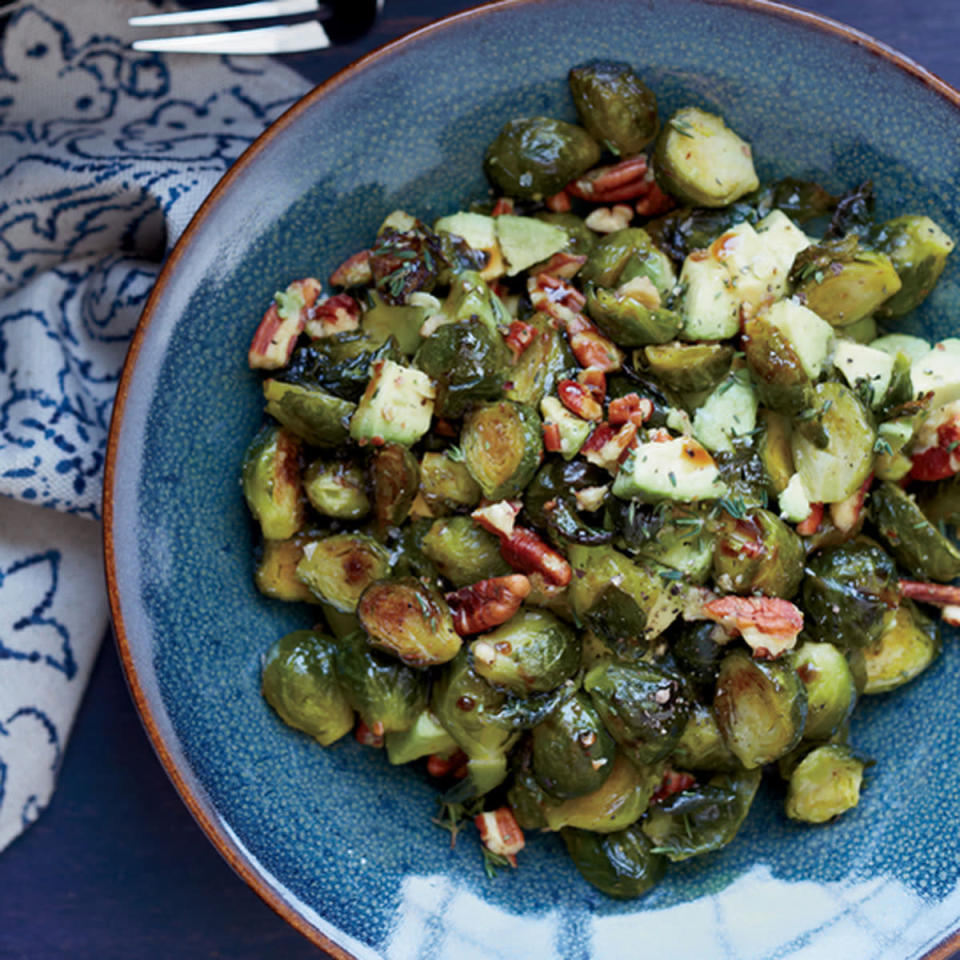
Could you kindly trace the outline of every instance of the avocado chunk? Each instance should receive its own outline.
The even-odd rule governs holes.
[[[507,263],[507,276],[515,276],[532,266],[545,260],[566,248],[568,244],[568,234],[563,228],[534,218],[504,214],[493,219],[501,251]]]
[[[680,437],[667,441],[642,443],[633,452],[616,476],[612,493],[625,499],[634,498],[656,503],[661,500],[690,501],[717,498],[727,493],[727,486],[720,478],[716,463],[704,447],[691,437]]]
[[[429,430],[434,407],[435,389],[430,377],[421,371],[400,365],[390,360],[384,360],[375,365],[373,375],[350,422],[350,435],[355,441],[390,442],[411,445]]]

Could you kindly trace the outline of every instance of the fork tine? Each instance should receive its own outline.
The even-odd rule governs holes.
[[[132,46],[137,50],[157,52],[227,54],[273,54],[290,53],[328,48],[332,43],[320,22],[311,21],[293,25],[268,27],[241,31],[148,39],[134,42]]]
[[[254,2],[225,7],[196,10],[188,10],[159,14],[136,16],[128,19],[130,26],[169,26],[189,24],[216,23],[238,20],[249,20],[316,12],[321,17],[329,13],[328,8],[321,4],[319,0],[258,0]]]

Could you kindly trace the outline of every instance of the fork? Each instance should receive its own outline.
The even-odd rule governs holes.
[[[137,16],[127,20],[131,26],[174,26],[272,18],[312,13],[313,19],[300,23],[217,33],[206,33],[139,40],[131,45],[138,51],[229,54],[279,54],[324,49],[335,43],[341,43],[356,39],[370,29],[382,9],[384,0],[344,0],[322,3],[318,0],[256,0],[251,2],[232,6]]]

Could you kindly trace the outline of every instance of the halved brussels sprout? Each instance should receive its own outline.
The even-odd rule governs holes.
[[[561,703],[532,730],[532,760],[534,773],[538,781],[551,797],[565,799],[584,796],[600,789],[612,771],[616,750],[615,742],[605,729],[599,715],[588,696],[581,691]]]
[[[835,327],[844,327],[860,320],[872,313],[882,304],[901,289],[901,281],[889,258],[884,253],[863,249],[855,235],[851,234],[838,240],[826,241],[808,248],[797,255],[791,271],[791,280],[796,283],[795,294],[809,308]]]
[[[631,899],[643,895],[661,879],[666,868],[666,859],[653,852],[652,845],[637,824],[617,832],[602,834],[570,828],[561,831],[568,853],[584,879],[607,895],[619,899]]]
[[[266,426],[257,434],[246,451],[242,467],[242,489],[249,509],[259,524],[263,537],[269,540],[284,540],[293,536],[304,523],[306,516],[299,466],[300,443],[289,431],[273,426]]]
[[[580,648],[574,631],[548,611],[522,608],[505,623],[473,641],[470,648],[474,670],[495,687],[504,687],[521,696],[525,696],[532,692],[552,690],[572,676],[580,666]]]
[[[669,755],[679,740],[690,714],[690,702],[679,677],[658,666],[643,662],[631,664],[603,661],[593,667],[584,678],[584,688],[590,695],[607,729],[630,759],[641,764],[653,763]]]
[[[838,744],[829,744],[814,748],[795,768],[790,777],[786,802],[787,817],[809,823],[824,823],[858,805],[863,772],[865,764],[853,754],[848,747]]]
[[[358,520],[370,511],[370,502],[367,496],[364,473],[361,467],[351,461],[318,459],[312,462],[303,474],[304,489],[308,499],[315,510],[324,515],[346,520]]]
[[[451,613],[444,599],[437,591],[411,577],[398,580],[379,580],[369,585],[361,596],[356,609],[357,616],[371,643],[412,666],[420,667],[437,665],[451,660],[461,648],[461,640],[454,628]]]
[[[742,766],[723,738],[711,705],[694,700],[687,724],[668,761],[671,765],[687,770],[732,771],[741,770]]]
[[[807,641],[795,652],[795,664],[798,675],[806,688],[808,708],[803,734],[806,740],[828,740],[849,718],[857,701],[857,690],[852,670],[845,655],[833,643]]]
[[[704,687],[712,686],[716,679],[725,652],[724,646],[729,636],[712,621],[700,621],[680,621],[673,627],[668,635],[669,648],[679,669],[692,681]]]
[[[870,492],[870,515],[878,531],[898,562],[918,578],[948,582],[960,576],[960,550],[929,520],[911,495],[894,483],[884,482]]]
[[[882,633],[893,617],[899,601],[899,591],[895,566],[890,557],[875,543],[865,538],[859,539],[824,550],[808,559],[802,590],[802,606],[806,613],[806,628],[814,639],[833,643],[841,647],[863,647],[869,645]]]
[[[512,573],[512,569],[502,556],[498,539],[478,526],[466,515],[435,520],[423,537],[421,545],[425,555],[435,566],[438,572],[458,588],[483,580]]]
[[[753,163],[750,145],[727,126],[721,117],[693,107],[685,107],[673,114],[659,134],[654,153],[654,167],[658,182],[663,189],[689,204],[710,207],[724,207],[757,188],[759,184]]]
[[[834,382],[824,382],[814,387],[815,401],[811,417],[814,426],[825,434],[826,442],[823,446],[808,435],[803,423],[796,423],[791,440],[793,459],[810,501],[828,503],[839,502],[854,494],[863,484],[873,468],[876,431],[870,416],[854,392],[844,385]]]
[[[320,388],[304,384],[285,383],[275,379],[268,379],[263,382],[263,394],[267,402],[265,410],[291,432],[312,446],[325,447],[336,447],[346,442],[349,435],[349,422],[356,409],[356,404],[333,395]]]
[[[767,492],[773,496],[779,496],[788,486],[795,473],[790,441],[791,433],[791,424],[788,418],[771,410],[762,409],[759,414],[764,428],[758,439],[758,451],[767,479]]]
[[[642,830],[651,841],[655,852],[664,855],[672,862],[677,862],[724,847],[732,841],[749,811],[761,779],[761,770],[752,770],[715,774],[705,785],[696,785],[673,795],[652,807],[642,825]]]
[[[273,599],[290,602],[300,602],[317,603],[316,598],[296,575],[296,568],[302,556],[303,548],[317,534],[307,531],[300,531],[292,537],[284,540],[266,540],[262,542],[254,575],[255,585],[260,592]]]
[[[389,528],[399,526],[408,516],[419,487],[419,465],[414,455],[405,447],[397,443],[387,443],[375,450],[371,463],[371,480],[374,520],[377,533],[383,538]]]
[[[876,639],[862,649],[866,674],[866,681],[863,692],[867,694],[884,693],[903,685],[913,679],[926,669],[940,653],[941,642],[938,624],[926,617],[910,601],[904,601],[897,609],[891,621]]]
[[[661,296],[666,297],[676,283],[676,275],[671,261],[654,243],[647,231],[639,227],[629,227],[607,234],[594,244],[587,261],[581,269],[578,279],[605,288],[614,288],[641,277],[647,277]]]
[[[684,323],[681,317],[676,311],[660,307],[651,307],[628,291],[615,290],[588,285],[586,289],[586,310],[589,315],[605,333],[622,346],[633,347],[664,343],[675,338]]]
[[[628,760],[624,754],[617,752],[608,775],[600,787],[591,793],[567,799],[558,804],[543,804],[542,811],[545,826],[554,831],[570,827],[601,833],[612,833],[626,828],[638,820],[647,809],[651,798],[661,782],[663,773],[662,764],[641,767]]]
[[[520,494],[534,475],[543,455],[542,434],[539,416],[531,407],[504,400],[499,402],[482,404],[472,409],[465,417],[461,434],[461,444],[467,468],[489,500],[509,499]]]
[[[756,661],[744,649],[733,649],[725,656],[719,672],[713,706],[718,725],[731,751],[747,769],[760,767],[788,753],[800,740],[803,734],[807,711],[806,689],[796,672],[791,656],[787,654],[774,661]]]
[[[880,312],[888,316],[903,316],[920,304],[932,290],[943,271],[947,257],[956,244],[930,217],[919,215],[904,215],[883,223],[872,240],[875,248],[888,256],[901,281],[901,289],[883,303]]]
[[[558,192],[569,182],[594,166],[600,158],[601,149],[587,131],[574,124],[544,116],[533,116],[509,120],[487,149],[484,161],[484,171],[491,182],[508,196],[525,199],[548,197]]]
[[[545,811],[556,802],[546,794],[535,778],[529,762],[529,749],[527,749],[519,766],[514,770],[511,784],[507,792],[507,801],[519,826],[524,830],[542,830],[548,827]]]
[[[579,513],[580,505],[576,495],[580,491],[598,488],[609,483],[609,474],[601,468],[579,458],[565,463],[551,458],[542,465],[525,491],[524,507],[530,519],[535,525],[548,530],[555,536],[570,542],[596,544],[609,542],[613,537],[612,532],[593,526]]]
[[[579,368],[566,338],[556,329],[549,316],[543,313],[535,313],[526,321],[536,329],[533,340],[508,369],[508,381],[505,387],[505,395],[508,400],[538,408],[545,396],[554,394],[557,386],[561,380],[574,378]]]
[[[462,648],[459,654],[441,670],[435,679],[431,696],[431,706],[438,719],[468,757],[468,790],[477,795],[482,795],[500,784],[507,776],[507,753],[519,736],[512,726],[499,718],[498,713],[506,701],[506,693],[494,688],[473,670],[466,648]]]
[[[795,594],[803,577],[804,549],[800,539],[792,529],[769,510],[756,510],[738,518],[725,514],[721,516],[713,560],[714,581],[726,591],[741,594],[753,593],[788,598]]]
[[[781,329],[771,321],[766,314],[761,313],[745,322],[741,340],[747,363],[752,373],[761,405],[787,417],[794,417],[809,408],[815,402],[811,381],[794,346]]]
[[[413,725],[427,705],[429,682],[426,674],[372,648],[363,633],[356,633],[337,641],[335,659],[337,675],[347,700],[373,734],[387,734],[407,730]]]
[[[482,494],[478,485],[472,478],[463,462],[452,460],[447,453],[428,452],[423,455],[420,464],[420,484],[419,493],[427,507],[436,514],[441,515],[465,511],[475,507],[480,501]]]
[[[262,695],[286,724],[309,734],[326,747],[353,729],[354,712],[339,684],[335,665],[336,642],[315,630],[301,630],[287,634],[272,645],[264,660],[262,678]]]
[[[617,155],[628,157],[638,153],[654,140],[659,129],[656,96],[627,64],[605,61],[594,62],[571,69],[568,76],[571,93],[580,121],[595,140]]]
[[[353,613],[362,594],[369,584],[388,575],[390,568],[390,558],[388,552],[372,538],[362,534],[335,534],[306,544],[296,571],[297,575],[316,597],[342,613]]]
[[[679,340],[663,344],[647,346],[643,349],[647,366],[657,379],[668,387],[681,393],[697,392],[711,389],[719,383],[728,372],[733,358],[734,350],[729,344],[714,342],[684,343]]]
[[[395,765],[405,764],[424,757],[436,754],[449,755],[457,749],[456,742],[440,723],[433,711],[428,708],[424,708],[412,725],[405,731],[387,733],[383,739],[389,763]]]
[[[960,475],[955,475],[935,483],[923,484],[921,489],[917,490],[917,501],[926,517],[936,524],[943,523],[960,526]]]

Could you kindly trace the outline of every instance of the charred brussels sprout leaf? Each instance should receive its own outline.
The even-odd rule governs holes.
[[[438,572],[458,588],[483,580],[511,573],[512,569],[501,556],[499,540],[495,537],[477,526],[470,517],[460,516],[439,519],[433,522],[422,541],[423,552],[435,566]]]
[[[857,697],[857,690],[852,671],[845,655],[833,644],[808,641],[799,648],[795,655],[796,670],[807,691],[808,712],[803,737],[807,740],[827,740],[847,721],[854,708]]]
[[[595,708],[587,695],[581,692],[556,707],[532,732],[533,752],[533,769],[538,782],[553,798],[564,799],[583,796],[599,789],[611,772],[616,751],[616,744],[605,729]]]
[[[627,64],[604,61],[598,61],[573,68],[569,73],[569,82],[572,96],[580,121],[597,142],[604,145],[616,155],[628,157],[638,153],[654,140],[659,129],[659,120],[655,95]]]
[[[314,630],[302,630],[288,634],[273,644],[265,657],[262,676],[262,694],[285,723],[308,734],[326,747],[351,730],[354,718],[353,711],[338,682],[335,664],[336,642]]]
[[[756,193],[746,198],[755,207],[758,217],[762,218],[772,210],[779,210],[788,215],[796,224],[802,224],[831,212],[837,206],[837,199],[820,185],[811,181],[804,181],[793,178],[785,178],[775,182],[761,186]]]
[[[715,581],[727,591],[740,594],[755,593],[771,596],[790,598],[796,593],[803,576],[804,549],[801,540],[792,529],[774,514],[766,510],[756,510],[739,518],[724,514],[720,522],[720,533],[716,543],[713,569]]]
[[[895,484],[885,481],[871,492],[870,513],[875,526],[897,561],[918,578],[948,582],[960,576],[960,550],[929,521],[912,496]]]
[[[504,687],[521,696],[534,692],[546,692],[554,689],[574,674],[580,665],[580,647],[573,630],[548,611],[525,608],[519,611],[505,623],[475,640],[470,647],[475,671],[493,686]]]
[[[310,445],[320,447],[336,447],[346,442],[349,436],[349,421],[356,409],[356,404],[339,398],[319,388],[303,385],[285,383],[272,378],[263,382],[263,393],[266,400],[266,411],[294,434]]]
[[[452,460],[446,453],[429,452],[424,454],[420,464],[420,495],[428,508],[435,514],[443,515],[468,510],[476,506],[480,501],[482,495],[479,486],[470,475],[465,465],[461,462]]]
[[[377,532],[382,538],[389,528],[399,526],[408,516],[419,486],[419,463],[406,447],[396,443],[387,443],[375,451],[371,464],[371,483],[373,499],[373,511]]]
[[[381,230],[376,243],[370,253],[370,264],[376,289],[383,301],[388,304],[403,304],[410,294],[416,291],[430,292],[436,286],[440,274],[448,267],[440,237],[417,220],[411,229],[399,230],[389,226]]]
[[[802,590],[802,605],[807,615],[805,619],[808,630],[816,640],[835,643],[841,647],[868,646],[879,637],[894,615],[899,599],[896,570],[893,561],[878,545],[863,537],[852,542],[823,550],[808,559]]]
[[[284,382],[308,388],[319,388],[345,401],[356,402],[363,393],[375,363],[387,359],[398,361],[400,357],[396,342],[390,338],[375,340],[362,333],[350,332],[327,339],[308,343],[296,348],[287,367],[278,378]]]
[[[624,664],[603,660],[589,671],[584,680],[584,688],[590,695],[607,729],[631,760],[643,764],[652,763],[669,755],[681,736],[690,711],[690,702],[678,677],[661,668],[648,663]]]
[[[873,183],[867,180],[852,189],[838,199],[831,221],[824,235],[824,240],[833,240],[845,237],[849,234],[857,236],[865,235],[873,224],[875,197]]]
[[[370,509],[363,470],[353,462],[341,460],[316,460],[309,465],[303,476],[304,486],[307,497],[314,509],[323,515],[345,520],[357,520],[366,515]]]
[[[831,744],[815,748],[799,763],[790,776],[786,805],[786,813],[790,818],[810,823],[824,823],[858,805],[864,765],[863,761],[857,758],[847,746]]]
[[[441,326],[423,341],[415,357],[415,364],[432,378],[437,386],[436,413],[446,417],[460,417],[471,402],[495,399],[502,395],[504,387],[504,371],[506,367],[506,351],[500,334],[489,329],[481,320],[470,318]]]
[[[425,674],[373,649],[362,633],[356,633],[338,641],[336,647],[336,670],[343,690],[350,704],[371,731],[382,734],[401,732],[410,728],[427,705],[428,679]]]
[[[412,577],[398,580],[383,580],[372,583],[361,596],[356,612],[360,622],[373,644],[412,666],[420,667],[437,665],[451,660],[461,647],[461,639],[454,629],[450,611],[442,596],[436,591]]]
[[[300,445],[292,434],[274,426],[266,426],[258,433],[246,451],[242,467],[242,486],[245,499],[252,514],[259,524],[264,538],[271,540],[284,540],[293,536],[303,524],[306,516],[301,483],[299,463]]]
[[[601,151],[596,141],[582,127],[544,116],[534,116],[510,120],[486,150],[484,169],[490,181],[508,196],[526,199],[551,196],[563,188],[566,184],[594,166],[600,158]]]
[[[465,418],[461,435],[461,443],[467,468],[489,500],[508,499],[519,495],[532,478],[541,460],[543,451],[540,419],[535,411],[527,406],[504,400],[497,403],[482,404],[472,409]]]
[[[389,573],[390,559],[386,550],[371,537],[358,534],[337,534],[306,544],[296,574],[316,597],[342,613],[353,613],[362,593],[370,583],[383,578]]]
[[[888,692],[912,680],[927,668],[940,653],[941,642],[938,624],[924,616],[915,606],[907,601],[898,607],[891,621],[879,636],[862,650],[866,675],[866,680],[863,692],[867,694],[875,694]]]
[[[607,895],[619,899],[630,899],[642,896],[662,878],[666,865],[666,859],[653,852],[652,845],[638,826],[634,826],[613,833],[601,834],[570,828],[563,829],[562,835],[570,856],[583,878]]]
[[[642,826],[643,831],[652,842],[654,851],[674,862],[722,848],[732,841],[749,811],[761,779],[760,769],[714,775],[707,784],[694,786],[675,794],[652,808]]]
[[[801,740],[807,713],[806,690],[795,670],[791,656],[785,655],[775,661],[756,661],[745,650],[737,649],[727,654],[720,668],[714,701],[714,710],[719,727],[729,747],[745,768],[751,769],[765,765],[788,753]]]

